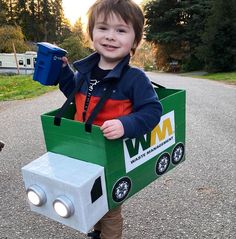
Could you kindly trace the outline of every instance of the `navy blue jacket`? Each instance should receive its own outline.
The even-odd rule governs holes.
[[[111,119],[119,119],[123,125],[125,133],[123,137],[133,138],[141,136],[149,132],[159,123],[162,112],[162,107],[158,99],[157,95],[145,73],[138,68],[130,67],[129,64],[130,56],[128,55],[101,81],[93,89],[87,113],[86,120],[89,116],[105,90],[112,80],[120,81],[116,84],[116,88],[99,113],[93,123],[97,125],[102,125],[104,121]],[[99,53],[94,53],[89,56],[79,61],[74,62],[74,66],[77,71],[75,74],[69,66],[64,67],[61,73],[59,81],[59,86],[62,92],[68,97],[75,87],[75,80],[73,75],[79,81],[82,77],[86,78],[80,90],[75,97],[76,109],[75,120],[83,121],[82,115],[84,110],[84,105],[88,89],[92,69],[98,64],[100,57]]]

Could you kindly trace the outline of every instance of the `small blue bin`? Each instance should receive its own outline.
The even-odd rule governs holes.
[[[59,47],[49,43],[45,42],[39,42],[41,43],[37,43],[38,48],[36,64],[35,65],[35,69],[33,77],[34,80],[39,82],[44,85],[57,85],[58,83],[58,79],[62,66],[63,62],[62,62],[61,58],[66,55],[67,51]]]

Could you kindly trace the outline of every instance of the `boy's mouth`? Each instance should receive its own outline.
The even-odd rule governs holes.
[[[118,47],[111,45],[106,44],[102,44],[103,47],[110,49],[117,49]]]

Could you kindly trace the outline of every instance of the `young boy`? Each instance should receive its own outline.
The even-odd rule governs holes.
[[[162,112],[162,107],[152,86],[149,80],[143,71],[129,66],[130,55],[133,55],[142,38],[144,23],[144,17],[142,12],[138,5],[131,0],[97,0],[90,8],[88,14],[88,32],[96,52],[84,59],[77,61],[73,64],[77,71],[75,74],[69,67],[67,58],[63,58],[64,62],[62,72],[60,76],[59,85],[62,92],[68,97],[75,87],[75,79],[78,83],[83,77],[84,81],[80,90],[75,96],[76,112],[74,118],[79,121],[86,121],[100,98],[104,93],[111,82],[116,81],[116,87],[95,119],[93,124],[99,125],[101,130],[106,138],[110,140],[121,138],[132,138],[141,136],[152,130],[159,122]],[[120,206],[108,212],[94,227],[94,231],[88,235],[95,239],[121,239],[123,220],[121,214],[121,207]]]

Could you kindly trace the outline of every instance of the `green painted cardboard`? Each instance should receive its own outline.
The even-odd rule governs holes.
[[[152,133],[146,135],[146,137],[141,137],[132,141],[128,139],[109,140],[105,139],[98,126],[93,125],[91,133],[86,132],[84,124],[73,120],[75,109],[73,104],[69,107],[61,121],[61,126],[54,126],[54,116],[58,110],[43,114],[41,117],[47,151],[60,154],[84,161],[94,163],[105,167],[105,174],[109,208],[113,208],[122,203],[127,199],[173,168],[185,159],[185,115],[186,95],[185,90],[159,88],[155,88],[163,108],[163,117],[168,116],[165,121],[165,125],[169,127],[165,128],[163,123],[162,128],[158,126]],[[137,149],[135,146],[140,145],[142,152],[132,159],[127,159],[127,155],[130,156],[130,149],[132,155],[135,155]],[[160,138],[164,136],[169,138],[161,143]],[[153,143],[154,141],[160,143],[157,145],[154,144],[150,146],[149,140]],[[139,165],[138,164],[147,157],[151,157],[143,163]],[[152,155],[163,147],[166,148],[154,155]],[[174,142],[170,147],[167,147],[170,142]],[[126,147],[126,157],[124,152]],[[133,168],[132,164],[137,166]],[[174,125],[173,129],[170,126]],[[168,135],[172,133],[172,136]]]

